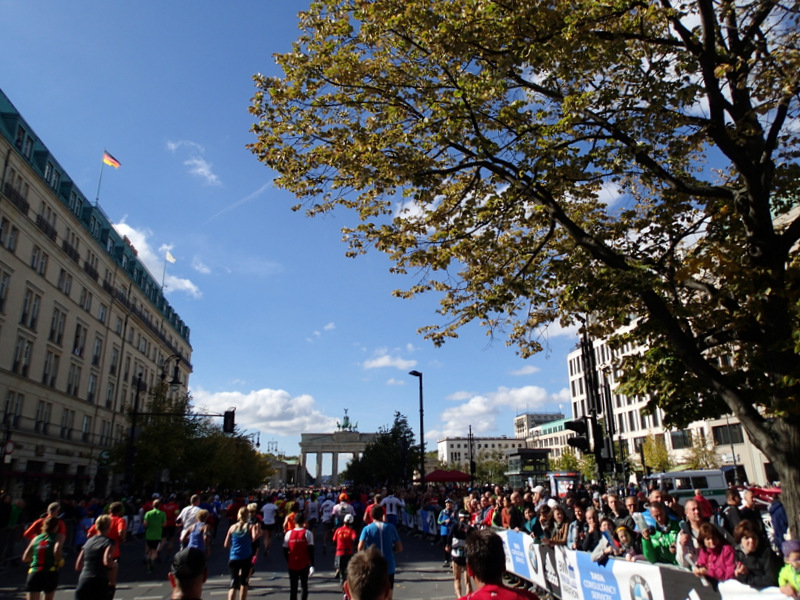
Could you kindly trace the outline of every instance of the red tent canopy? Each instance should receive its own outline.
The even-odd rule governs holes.
[[[446,471],[441,469],[437,469],[425,475],[425,482],[439,482],[443,483],[450,482],[468,482],[470,479],[470,475],[457,470]]]

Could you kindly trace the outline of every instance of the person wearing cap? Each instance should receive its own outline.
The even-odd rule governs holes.
[[[445,558],[442,567],[449,567],[451,556],[447,546],[453,525],[457,523],[457,514],[454,508],[454,501],[448,497],[445,501],[445,507],[440,513],[437,519],[437,522],[440,528],[440,532],[441,542],[444,548]]]
[[[335,531],[333,535],[333,541],[335,548],[335,575],[342,585],[344,583],[346,576],[348,564],[354,552],[354,549],[357,538],[357,533],[353,527],[354,517],[348,514],[344,518],[344,524]]]
[[[452,567],[456,597],[462,597],[462,579],[466,578],[466,590],[468,594],[472,592],[472,583],[470,578],[466,571],[466,556],[465,549],[467,535],[475,528],[469,523],[470,515],[468,511],[461,509],[458,513],[458,520],[451,528],[445,549],[450,555],[452,559]]]
[[[355,516],[355,511],[349,502],[349,498],[347,494],[343,492],[338,497],[339,502],[332,509],[331,514],[333,522],[333,528],[334,530],[343,525],[345,515],[349,514]]]
[[[390,591],[388,595],[388,600],[392,599],[396,567],[395,554],[403,551],[403,546],[396,528],[390,523],[384,521],[384,508],[380,505],[374,505],[371,510],[373,522],[362,529],[358,546],[359,552],[375,545],[387,560],[390,584]]]
[[[490,529],[481,529],[470,532],[467,537],[465,547],[467,575],[475,580],[475,590],[460,598],[460,600],[539,600],[538,596],[524,589],[514,589],[503,584],[503,576],[506,570],[505,555],[502,538]]]
[[[178,552],[173,559],[168,577],[173,590],[170,599],[175,600],[201,600],[203,585],[207,579],[208,573],[205,553],[195,547],[189,547]]]

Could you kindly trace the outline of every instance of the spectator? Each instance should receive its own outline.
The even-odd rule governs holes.
[[[758,589],[775,586],[778,580],[778,574],[781,568],[780,559],[772,550],[766,540],[762,538],[749,520],[742,520],[734,530],[733,539],[737,546],[735,574],[737,580],[751,587]]]
[[[600,542],[602,535],[600,525],[599,512],[593,507],[588,507],[585,512],[587,525],[587,530],[581,545],[580,550],[592,553]]]
[[[668,518],[666,505],[656,501],[650,504],[650,514],[656,524],[642,532],[642,547],[644,555],[650,563],[657,563],[676,564],[676,545],[678,533],[680,529],[677,522]]]
[[[468,536],[466,542],[466,551],[467,571],[468,575],[474,578],[477,590],[462,598],[472,600],[493,600],[497,598],[504,600],[539,600],[536,595],[526,590],[509,588],[504,585],[502,579],[505,572],[505,555],[502,539],[490,529],[472,531]]]
[[[359,552],[353,556],[348,566],[347,573],[347,578],[344,585],[345,594],[352,600],[388,600],[391,590],[389,580],[387,561],[381,554],[376,547],[372,546],[365,551]]]
[[[523,510],[524,508],[522,495],[518,492],[511,493],[510,500],[508,528],[517,531],[521,531],[523,528],[524,517]]]
[[[779,573],[778,584],[782,593],[788,596],[796,598],[800,597],[800,542],[796,540],[790,540],[783,543],[781,549],[784,556],[785,564]]]
[[[716,582],[725,581],[734,578],[735,562],[735,553],[733,547],[725,541],[723,534],[710,523],[702,523],[700,530],[699,540],[700,546],[696,565],[692,571],[699,577],[706,577]]]
[[[588,529],[588,524],[585,517],[585,509],[581,503],[576,502],[573,509],[575,519],[569,525],[567,540],[567,548],[573,550],[580,550],[584,538]]]
[[[742,519],[739,507],[741,503],[741,498],[738,491],[733,488],[726,489],[726,505],[722,510],[722,527],[733,537],[734,531]]]
[[[714,509],[710,501],[704,497],[701,489],[695,489],[694,492],[695,494],[694,499],[697,503],[703,520],[707,521],[710,520],[714,513]]]
[[[774,496],[768,508],[773,530],[771,543],[777,548],[781,550],[782,544],[785,540],[785,535],[788,530],[788,519],[784,508],[780,499],[780,494]]]
[[[549,544],[551,548],[557,545],[566,545],[570,523],[565,510],[560,504],[556,504],[556,506],[552,508],[553,522]]]
[[[607,494],[607,499],[608,511],[606,511],[606,515],[614,521],[615,527],[623,525],[632,530],[635,528],[635,524],[631,516],[628,511],[624,506],[622,502],[616,494]]]
[[[754,492],[748,488],[743,494],[743,504],[739,510],[742,519],[748,519],[754,524],[760,533],[763,533],[764,529],[763,524],[759,510],[755,502]]]
[[[615,536],[619,542],[620,550],[619,556],[623,557],[629,561],[644,560],[644,556],[642,552],[641,541],[637,533],[624,525],[616,527]]]
[[[174,556],[168,578],[173,588],[171,600],[196,600],[201,598],[203,585],[207,579],[208,573],[205,553],[196,548],[189,547],[179,552]]]
[[[685,505],[685,520],[680,524],[681,530],[677,537],[676,556],[677,565],[687,568],[692,568],[696,565],[697,559],[701,545],[699,539],[701,527],[705,520],[702,517],[700,503],[694,499],[688,499]]]

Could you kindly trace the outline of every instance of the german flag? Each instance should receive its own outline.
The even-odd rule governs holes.
[[[109,153],[106,151],[104,151],[103,160],[104,164],[114,167],[115,169],[120,166],[120,162],[116,159]]]

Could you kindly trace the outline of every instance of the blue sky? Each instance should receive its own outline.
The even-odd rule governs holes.
[[[99,206],[133,242],[155,277],[161,280],[166,249],[178,260],[166,270],[168,300],[192,329],[193,367],[189,385],[197,407],[216,412],[236,406],[238,425],[288,455],[297,454],[300,432],[331,431],[346,409],[363,432],[391,424],[395,409],[405,414],[418,436],[419,412],[417,379],[407,374],[412,368],[424,373],[425,439],[429,450],[445,435],[466,435],[470,424],[475,435],[513,435],[513,417],[520,412],[569,410],[567,355],[577,341],[575,332],[552,328],[546,333],[547,351],[524,361],[500,339],[490,340],[477,325],[463,329],[458,338],[437,349],[415,332],[417,328],[438,321],[436,295],[401,301],[390,294],[412,280],[389,273],[389,259],[376,252],[354,259],[346,259],[339,229],[354,222],[354,215],[343,211],[312,220],[289,210],[295,199],[272,185],[274,175],[244,147],[254,140],[248,108],[253,91],[252,74],[278,75],[273,54],[287,51],[298,34],[296,17],[309,3],[295,0],[238,0],[225,4],[204,0],[146,0],[139,2],[0,0],[0,86],[88,198],[95,198],[104,148],[122,162],[119,169],[104,168]]]

